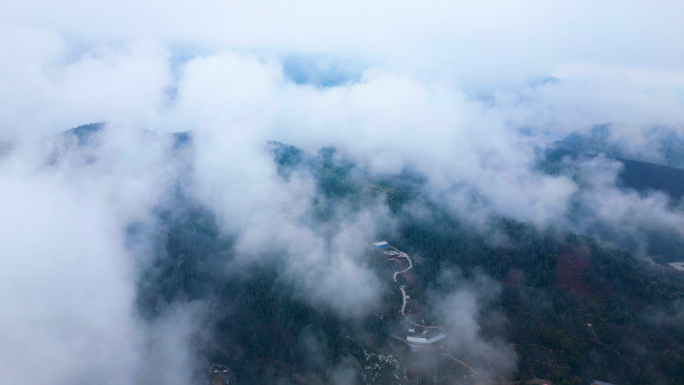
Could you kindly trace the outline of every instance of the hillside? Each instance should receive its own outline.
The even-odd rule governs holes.
[[[608,158],[613,159],[620,162],[623,166],[618,176],[623,187],[636,190],[640,192],[648,192],[654,190],[661,191],[667,194],[674,200],[680,200],[684,195],[684,169],[646,162],[615,157]],[[564,147],[564,143],[559,143],[557,147],[550,151],[546,156],[546,162],[558,163],[563,159],[577,160],[582,157],[593,157],[598,155],[568,149]]]
[[[385,238],[398,253],[406,252],[411,262],[380,254],[369,246],[365,263],[384,278],[385,294],[382,306],[363,319],[341,319],[324,308],[315,307],[301,299],[294,288],[280,279],[280,263],[252,267],[249,271],[226,278],[220,268],[233,258],[233,240],[219,234],[213,214],[179,194],[176,201],[158,209],[163,225],[157,236],[158,263],[140,279],[139,309],[151,321],[168,304],[178,300],[210,300],[212,307],[210,323],[214,335],[201,349],[207,363],[221,364],[233,371],[237,384],[332,384],[339,375],[359,376],[353,381],[366,384],[446,384],[456,377],[467,383],[545,378],[556,384],[587,384],[595,378],[620,384],[684,384],[684,331],[680,325],[684,295],[683,274],[600,244],[591,238],[549,229],[541,232],[531,225],[503,219],[490,225],[500,240],[494,242],[488,234],[474,231],[421,194],[421,178],[412,174],[384,179],[371,178],[352,163],[334,156],[333,148],[310,154],[291,146],[273,143],[273,154],[282,178],[289,178],[295,170],[314,173],[318,182],[318,196],[313,219],[323,227],[333,222],[337,208],[343,205],[357,211],[375,198],[386,199],[398,224],[397,232],[388,232]],[[407,344],[406,334],[412,323],[446,329],[449,344],[417,352]],[[478,306],[463,314],[464,322],[476,322],[475,330],[443,323],[450,299],[477,298]],[[432,214],[416,216],[403,208],[419,202]],[[457,302],[461,312],[468,302]]]
[[[604,154],[609,157],[638,161],[679,168],[684,168],[684,140],[676,132],[665,127],[654,126],[647,130],[640,146],[636,147],[630,145],[629,135],[634,131],[638,133],[639,129],[612,123],[593,125],[588,133],[574,132],[568,135],[562,140],[555,143],[558,147],[590,155]]]

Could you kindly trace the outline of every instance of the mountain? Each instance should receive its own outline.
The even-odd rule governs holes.
[[[78,145],[83,146],[87,145],[93,137],[104,130],[106,126],[105,122],[96,122],[98,123],[93,123],[82,125],[66,131],[63,134],[64,138],[75,137]],[[179,148],[188,145],[191,140],[191,134],[188,132],[177,132],[169,134],[173,136],[173,148]]]
[[[388,201],[398,228],[384,235],[391,249],[408,256],[407,261],[369,248],[364,262],[385,280],[386,293],[378,309],[362,319],[341,318],[326,308],[312,305],[281,277],[281,263],[250,266],[245,272],[228,277],[220,270],[235,257],[234,239],[220,233],[212,212],[181,194],[157,210],[162,225],[157,231],[155,264],[139,279],[139,311],[150,321],[174,300],[212,302],[212,338],[199,349],[206,362],[230,369],[237,384],[334,384],[342,374],[357,384],[447,384],[458,378],[463,384],[497,383],[509,379],[521,381],[544,377],[554,384],[586,384],[596,378],[620,384],[684,384],[684,331],[677,320],[683,313],[684,277],[681,273],[602,244],[589,237],[502,219],[490,226],[504,242],[493,242],[488,234],[475,231],[421,193],[422,179],[410,173],[379,179],[369,175],[328,147],[313,155],[290,145],[271,143],[280,178],[289,178],[294,171],[312,173],[317,181],[313,220],[321,229],[334,223],[337,206],[355,211],[377,198]],[[445,329],[448,343],[415,350],[406,336],[429,328]],[[416,213],[403,208],[420,203],[427,212]],[[448,304],[456,297],[458,306],[449,311]],[[505,364],[506,356],[514,360],[514,368]],[[480,304],[473,309],[469,297]],[[435,331],[429,337],[440,338]]]
[[[609,157],[612,159],[620,162],[623,167],[618,176],[620,183],[622,187],[636,190],[640,192],[648,192],[654,190],[661,191],[667,194],[673,199],[677,201],[681,199],[684,195],[684,169],[676,167],[671,167],[653,163],[615,157]],[[545,162],[554,164],[559,167],[564,159],[574,162],[581,160],[583,158],[599,156],[594,153],[567,149],[564,144],[560,144],[546,153],[545,158]]]
[[[664,127],[657,126],[646,129],[607,123],[593,126],[588,133],[573,132],[561,141],[554,142],[557,147],[590,155],[604,154],[609,157],[651,163],[671,167],[684,168],[684,139],[671,130]],[[636,148],[631,148],[628,137],[634,132],[640,132],[643,136],[638,139],[642,143]]]
[[[379,201],[386,204],[393,225],[377,234],[390,244],[385,250],[368,246],[358,262],[379,277],[382,295],[375,308],[359,317],[345,315],[311,301],[298,285],[309,272],[298,269],[301,279],[289,280],[283,271],[293,274],[290,260],[300,257],[275,246],[255,264],[240,260],[236,234],[223,230],[215,214],[184,189],[182,181],[152,210],[153,221],[128,224],[126,245],[146,244],[136,276],[135,310],[143,324],[154,325],[174,306],[199,304],[205,309],[201,332],[191,339],[200,376],[213,383],[248,384],[399,384],[509,384],[543,378],[549,384],[576,385],[599,379],[618,384],[684,384],[684,274],[587,236],[551,227],[544,228],[505,218],[492,218],[485,229],[475,229],[425,192],[426,177],[408,169],[393,175],[374,175],[331,147],[312,153],[284,143],[270,142],[270,152],[278,176],[285,183],[297,173],[310,175],[315,183],[310,212],[305,216],[306,226],[326,234],[335,231],[340,216],[358,213]],[[621,159],[635,174],[633,185],[655,185],[669,174],[648,181],[656,166],[668,173],[682,173],[680,169]],[[542,168],[548,172],[569,166],[563,159],[578,159],[583,155],[563,148],[549,153]],[[85,126],[71,132],[86,143],[103,127]],[[193,146],[192,135],[185,133],[174,134],[174,148]],[[666,237],[655,243],[677,254],[683,246]],[[350,291],[357,283],[346,282]],[[321,255],[323,261],[335,256]]]
[[[92,136],[102,131],[105,126],[105,122],[99,122],[82,125],[77,127],[69,130],[64,133],[64,137],[74,136],[77,140],[78,146],[85,146],[88,142]]]
[[[638,191],[641,195],[653,192],[661,192],[670,197],[670,206],[676,206],[684,196],[684,170],[679,168],[622,158],[608,158],[621,163],[622,167],[617,176],[617,186],[622,189]],[[559,145],[548,150],[544,155],[540,166],[547,174],[558,175],[562,174],[572,178],[581,184],[582,174],[580,163],[598,156],[589,152],[580,152],[567,149]],[[674,262],[682,260],[682,250],[684,250],[684,242],[678,234],[661,228],[645,228],[640,230],[645,242],[645,250],[648,255],[654,256],[658,262]],[[627,249],[635,250],[635,245],[630,245],[632,239],[622,239],[614,234],[612,229],[606,226],[588,229],[597,236],[611,234],[606,236],[615,244]],[[574,206],[569,213],[571,217],[578,208]]]

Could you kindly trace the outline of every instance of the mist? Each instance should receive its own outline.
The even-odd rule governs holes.
[[[148,1],[98,4],[81,1],[59,4],[39,0],[6,5],[0,25],[0,204],[1,208],[0,287],[7,294],[0,299],[0,383],[201,383],[207,365],[203,353],[217,340],[236,338],[240,330],[219,331],[216,319],[234,314],[224,286],[265,274],[279,292],[344,324],[357,325],[379,312],[395,288],[368,260],[369,244],[383,238],[398,239],[406,216],[430,223],[438,210],[495,247],[513,242],[496,226],[502,219],[523,222],[539,230],[572,231],[647,257],[656,233],[684,242],[682,202],[662,192],[626,189],[618,178],[624,165],[607,155],[560,161],[571,171],[549,172],[540,167],[545,153],[572,132],[589,133],[595,124],[615,123],[608,140],[634,159],[666,164],[669,156],[660,139],[683,136],[684,30],[675,16],[684,11],[680,3],[663,1],[650,6],[634,3],[537,4],[530,2],[467,4],[432,2],[310,4],[174,2],[162,6]],[[431,291],[432,316],[444,327],[458,353],[467,354],[482,373],[509,378],[515,373],[516,354],[498,334],[506,321],[493,304],[501,297],[499,283],[484,274],[464,279],[453,265],[442,272],[440,287]],[[364,372],[357,362],[320,352],[323,378],[309,380],[338,384],[357,384]],[[394,203],[379,185],[408,175],[419,181],[410,187],[410,203]],[[305,332],[295,337],[302,352],[330,349]],[[177,291],[169,289],[174,276],[172,265],[191,282]],[[69,129],[95,122],[98,128],[86,137]],[[172,242],[193,244],[196,250],[173,254]],[[281,146],[295,146],[291,158],[281,157]],[[330,174],[343,181],[343,186],[324,184]],[[492,309],[494,321],[483,321],[483,308]]]

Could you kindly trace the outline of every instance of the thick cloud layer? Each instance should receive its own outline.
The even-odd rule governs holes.
[[[2,244],[2,290],[7,293],[1,300],[3,337],[1,380],[7,383],[53,382],[58,383],[78,382],[78,379],[96,374],[110,379],[112,383],[130,382],[132,374],[130,369],[137,360],[135,345],[139,338],[134,320],[130,318],[135,292],[130,278],[129,264],[122,246],[121,236],[108,213],[102,211],[103,207],[89,197],[78,198],[65,192],[59,180],[4,174],[2,182],[3,199]],[[40,371],[41,363],[48,363]]]
[[[49,382],[54,383],[82,383],[93,377],[104,383],[133,383],[135,378],[148,370],[146,353],[139,348],[149,337],[135,316],[134,261],[125,247],[123,227],[128,223],[147,219],[146,207],[156,200],[154,185],[164,183],[165,175],[158,142],[143,139],[136,133],[120,132],[116,139],[106,140],[94,150],[64,152],[64,141],[18,144],[1,164],[2,206],[4,217],[2,224],[2,288],[7,294],[0,302],[3,346],[0,378],[7,383]],[[132,160],[130,151],[140,152]],[[101,159],[89,166],[95,156]]]
[[[191,4],[179,1],[166,2],[163,6],[153,1],[132,1],[98,4],[83,0],[59,4],[38,0],[8,5],[3,13],[5,21],[48,29],[87,44],[151,37],[183,47],[196,46],[206,49],[229,47],[284,53],[320,53],[366,60],[395,67],[419,69],[423,75],[432,76],[434,68],[450,71],[456,63],[456,78],[469,83],[493,85],[509,79],[533,76],[564,63],[600,63],[619,66],[676,68],[684,59],[680,44],[684,33],[676,15],[682,14],[682,5],[674,1],[659,1],[647,4],[635,1],[581,2],[486,1],[478,3],[410,0],[388,3],[381,1],[352,1],[317,4],[301,1],[284,4],[275,1],[243,2],[203,1]]]
[[[308,302],[349,318],[362,317],[379,305],[384,289],[380,279],[362,261],[363,247],[394,224],[383,201],[374,201],[358,210],[339,203],[332,220],[322,225],[310,218],[317,187],[310,173],[297,169],[287,181],[279,175],[267,142],[275,139],[313,152],[328,145],[372,175],[394,174],[409,170],[427,177],[423,193],[477,228],[486,229],[490,218],[500,216],[596,234],[597,226],[615,228],[615,234],[638,239],[645,229],[661,229],[684,237],[681,210],[663,194],[638,194],[616,188],[617,165],[601,158],[582,162],[583,179],[541,173],[536,166],[543,148],[573,131],[603,122],[626,122],[618,140],[635,153],[659,153],[644,136],[653,125],[662,125],[679,134],[683,120],[683,29],[676,16],[683,12],[680,2],[634,3],[578,3],[486,2],[477,5],[431,2],[309,4],[215,2],[158,4],[146,1],[104,4],[31,1],[6,5],[0,21],[0,198],[3,211],[0,286],[9,295],[0,299],[1,382],[22,383],[71,383],[95,373],[118,384],[148,379],[146,369],[168,364],[178,368],[178,375],[165,374],[163,382],[185,381],[195,368],[190,341],[201,322],[202,307],[173,310],[152,325],[141,325],[134,308],[137,273],[146,264],[126,244],[126,231],[132,223],[153,223],[152,212],[177,187],[215,213],[221,232],[235,237],[235,257],[226,268],[227,273],[250,264],[282,263],[282,277]],[[449,323],[453,313],[468,309],[466,333],[453,338],[466,344],[477,335],[477,304],[488,301],[470,287],[442,299],[446,327],[463,331],[463,325]],[[74,126],[106,120],[106,129],[83,148],[54,135]],[[192,151],[179,156],[166,132],[192,131]],[[501,349],[490,342],[477,340],[481,356]],[[159,342],[177,355],[146,348]],[[570,206],[583,208],[579,217],[567,218]],[[345,383],[347,368],[332,376]]]

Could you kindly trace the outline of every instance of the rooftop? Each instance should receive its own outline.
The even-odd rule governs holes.
[[[415,344],[419,344],[428,345],[446,338],[446,336],[442,333],[430,338],[420,337],[407,336],[406,340],[407,340],[408,343]]]

